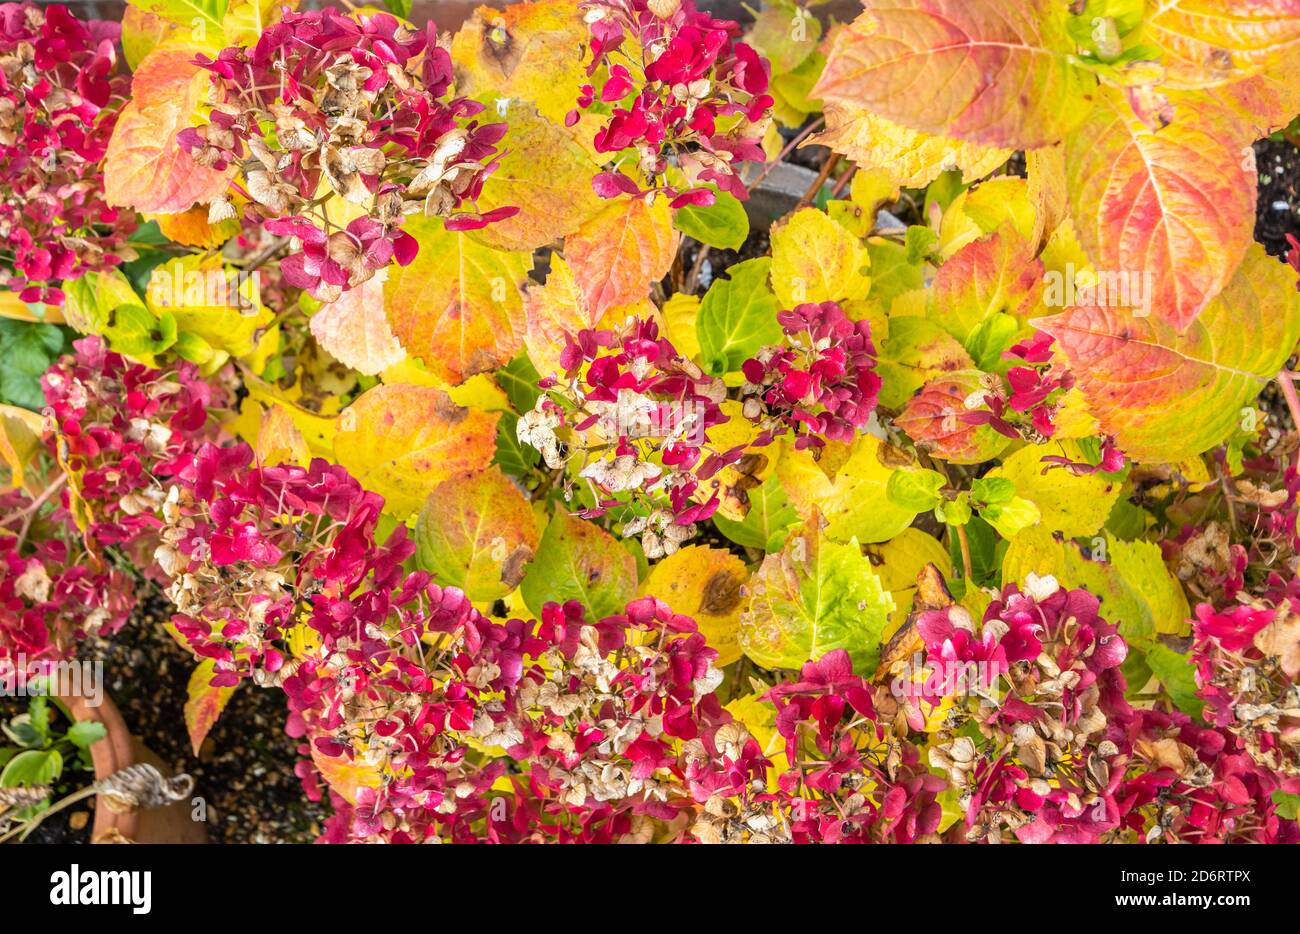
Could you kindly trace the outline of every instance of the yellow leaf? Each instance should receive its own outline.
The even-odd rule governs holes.
[[[336,301],[324,303],[311,318],[309,324],[312,335],[325,351],[344,365],[366,375],[375,375],[401,362],[407,354],[392,331],[384,307],[384,291],[385,271],[381,271],[359,286],[342,293]]]
[[[948,551],[940,541],[920,529],[907,528],[888,542],[865,546],[864,551],[871,559],[885,589],[889,590],[896,606],[891,622],[895,625],[885,631],[886,637],[893,635],[891,629],[899,626],[911,611],[919,574],[927,564],[934,564],[945,577],[951,577],[953,572],[951,558]]]
[[[187,700],[182,710],[194,755],[198,756],[203,742],[235,691],[235,687],[215,687],[210,684],[215,672],[215,662],[211,659],[201,659],[192,673],[187,686]]]
[[[796,510],[805,520],[818,513],[825,518],[825,535],[835,541],[846,541],[851,538],[867,543],[888,541],[908,527],[916,514],[895,504],[886,498],[885,490],[893,470],[881,463],[878,457],[880,440],[871,435],[861,435],[851,446],[836,442],[828,443],[822,463],[815,460],[807,449],[797,450],[787,441],[783,440],[776,470],[782,487]],[[847,455],[833,476],[828,475],[822,464],[837,453]]]
[[[960,170],[965,181],[970,182],[984,177],[1006,162],[1014,151],[928,134],[908,128],[862,109],[837,103],[827,103],[825,110],[828,130],[814,137],[814,141],[846,156],[862,168],[888,172],[898,186],[924,189],[944,171],[953,168]]]
[[[739,558],[724,549],[705,546],[688,546],[656,563],[641,587],[641,595],[653,596],[665,602],[676,612],[694,618],[711,647],[720,653],[715,665],[722,667],[740,659],[741,653],[738,638],[743,601],[742,589],[749,579],[749,570]]]
[[[440,218],[413,218],[405,227],[420,242],[420,252],[409,266],[393,270],[385,289],[385,303],[391,329],[408,353],[421,359],[432,374],[448,383],[459,383],[476,373],[491,371],[514,357],[522,342],[524,324],[522,287],[532,266],[532,253],[496,251],[468,237],[466,233],[447,231]]]
[[[304,467],[308,466],[312,458],[306,441],[290,415],[281,404],[273,404],[263,413],[254,450],[258,464],[275,465],[283,463],[296,464]]]
[[[990,471],[987,476],[1008,479],[1015,485],[1016,494],[1033,502],[1040,509],[1042,526],[1070,538],[1092,536],[1102,528],[1123,488],[1123,481],[1101,474],[1076,475],[1066,469],[1052,469],[1044,475],[1042,457],[1062,455],[1076,462],[1085,460],[1077,441],[1061,440],[1047,445],[1028,445],[1007,456],[1002,464]]]
[[[671,225],[671,213],[667,199],[659,197],[650,205],[643,197],[620,197],[612,202],[565,241],[564,255],[572,269],[574,279],[592,315],[601,316],[609,309],[646,299],[651,284],[666,275],[676,254],[679,234]]]
[[[444,480],[489,466],[495,447],[495,429],[498,416],[457,407],[443,391],[424,387],[383,383],[368,390],[339,415],[333,455],[364,487],[385,497],[385,512],[403,522],[419,509],[427,495]]]
[[[839,225],[823,212],[814,208],[804,208],[782,223],[773,227],[771,235],[772,255],[771,280],[773,289],[784,308],[792,308],[803,303],[838,302],[865,298],[870,288],[870,278],[867,272],[871,259],[865,246],[847,230]]]

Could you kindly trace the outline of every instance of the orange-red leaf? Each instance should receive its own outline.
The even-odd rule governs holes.
[[[194,50],[175,47],[160,47],[151,52],[140,64],[132,79],[132,98],[123,109],[110,140],[105,161],[104,192],[109,203],[151,213],[167,214],[183,212],[197,203],[206,203],[225,191],[234,166],[222,171],[198,165],[177,143],[178,133],[190,125],[191,117],[208,95],[210,74],[193,64]]]
[[[651,283],[662,278],[669,270],[677,249],[678,235],[671,225],[671,211],[665,198],[658,198],[652,206],[643,198],[624,197],[611,202],[606,208],[566,240],[564,252],[590,311],[598,319],[609,308],[630,303],[645,298]]]
[[[1066,162],[1071,213],[1081,242],[1099,273],[1151,275],[1151,313],[1182,330],[1228,282],[1251,242],[1255,215],[1256,180],[1253,154],[1245,137],[1222,106],[1204,93],[1179,95],[1174,122],[1157,131],[1150,130],[1133,113],[1119,92],[1101,94],[1098,105],[1066,142]]]

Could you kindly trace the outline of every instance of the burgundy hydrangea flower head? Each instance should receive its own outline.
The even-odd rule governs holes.
[[[990,392],[972,394],[961,417],[969,425],[988,425],[1008,438],[1043,444],[1056,433],[1055,417],[1065,392],[1074,385],[1074,376],[1052,357],[1053,338],[1036,330],[1032,337],[1009,348],[1002,357],[1024,364],[1010,367],[1005,375],[1009,393],[999,386]],[[1058,466],[1065,466],[1075,472],[1094,472],[1091,465],[1077,465],[1063,458],[1043,458]],[[1107,463],[1114,464],[1114,454],[1120,454],[1111,444],[1114,451]],[[1121,453],[1118,468],[1124,464]]]
[[[543,392],[532,412],[525,413],[516,427],[520,442],[538,448],[549,467],[558,468],[577,455],[587,462],[579,474],[597,493],[597,503],[581,512],[584,517],[597,518],[615,507],[642,506],[624,527],[623,534],[640,536],[650,558],[672,553],[694,533],[693,525],[709,518],[720,504],[716,473],[744,457],[745,447],[715,449],[709,442],[708,431],[728,420],[721,407],[726,391],[721,380],[705,375],[695,363],[677,352],[652,319],[632,320],[618,331],[587,329],[568,336],[559,361],[564,373],[542,379]],[[568,440],[561,442],[556,433],[568,431]]]
[[[289,13],[263,32],[253,48],[229,47],[212,60],[200,55],[199,63],[212,73],[217,99],[207,124],[181,132],[178,140],[200,164],[221,168],[234,162],[243,165],[238,183],[248,200],[245,217],[301,245],[283,264],[285,279],[322,300],[332,300],[395,260],[405,266],[419,250],[415,240],[400,230],[403,217],[415,213],[445,218],[448,229],[471,230],[517,213],[517,207],[503,207],[481,214],[472,208],[486,178],[496,166],[505,124],[478,122],[484,105],[465,98],[447,98],[453,72],[448,52],[438,44],[435,26],[413,31],[391,15],[362,13],[353,18],[329,9]],[[365,211],[340,232],[329,219],[345,211]],[[235,208],[221,199],[212,206],[210,220],[233,216]]]
[[[58,285],[134,257],[125,240],[135,226],[134,214],[121,213],[104,202],[101,163],[120,109],[129,91],[129,75],[119,62],[116,46],[120,27],[115,23],[77,20],[63,4],[5,3],[0,4],[0,238],[14,255],[7,286],[19,291],[22,301],[61,304],[64,296]]]
[[[585,86],[577,103],[584,110],[599,101],[613,110],[594,138],[598,153],[637,152],[637,181],[617,170],[597,175],[592,186],[602,198],[626,192],[661,191],[673,198],[672,206],[714,204],[715,196],[708,184],[744,200],[748,195],[738,170],[745,161],[762,162],[762,122],[774,99],[768,93],[768,66],[751,47],[738,40],[739,24],[714,18],[696,9],[693,0],[586,0],[581,5],[590,30],[592,55],[587,74],[606,73],[602,87]],[[685,175],[684,187],[667,180],[670,167]],[[571,126],[579,120],[577,108],[567,118]]]
[[[746,382],[743,388],[745,417],[760,423],[768,433],[782,427],[795,435],[795,448],[820,447],[828,440],[848,441],[867,424],[876,408],[881,381],[874,371],[876,351],[867,320],[851,321],[836,302],[805,304],[776,316],[786,335],[785,344],[764,347],[757,357],[747,360],[742,367]]]
[[[110,550],[147,569],[163,523],[157,514],[165,502],[164,481],[188,462],[197,446],[217,433],[209,412],[225,405],[223,393],[202,381],[192,363],[161,371],[134,364],[106,349],[101,338],[92,335],[75,343],[76,354],[62,358],[42,378],[46,400],[46,451],[30,469],[46,479],[45,490],[14,489],[0,496],[0,660],[11,664],[19,654],[25,656],[29,667],[67,657],[87,635],[111,635],[125,622],[134,607],[134,579],[110,557]]]

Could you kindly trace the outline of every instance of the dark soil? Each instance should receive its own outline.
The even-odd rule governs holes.
[[[144,599],[132,620],[110,641],[94,647],[104,660],[106,687],[132,733],[176,772],[189,772],[196,780],[194,794],[206,800],[209,837],[212,843],[311,842],[318,836],[328,808],[308,800],[293,771],[298,743],[284,732],[286,709],[283,692],[243,683],[236,691],[195,758],[182,715],[194,661],[162,627],[170,615],[167,601],[155,594]]]
[[[1281,256],[1288,251],[1287,234],[1300,235],[1300,151],[1290,142],[1284,140],[1264,139],[1254,145],[1259,179],[1255,237],[1272,255]]]

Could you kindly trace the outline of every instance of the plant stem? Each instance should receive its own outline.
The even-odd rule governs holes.
[[[1292,381],[1296,374],[1284,369],[1279,372],[1277,378],[1293,421],[1293,429],[1300,431],[1300,398]]]
[[[955,527],[958,538],[962,557],[963,569],[963,576],[967,581],[971,580],[973,576],[969,544],[964,526],[958,525]]]

